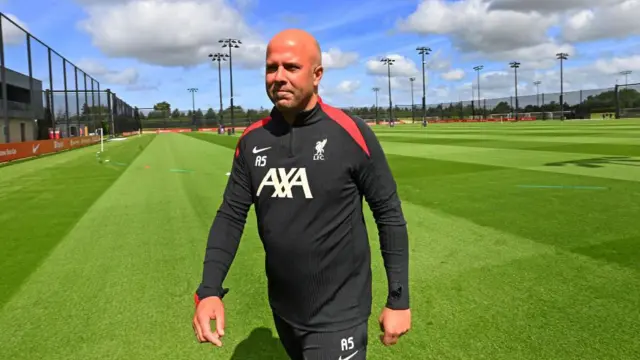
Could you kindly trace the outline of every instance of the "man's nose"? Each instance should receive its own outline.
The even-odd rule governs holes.
[[[277,72],[276,70],[275,76],[274,78],[276,82],[285,82],[286,80],[283,67],[278,67]]]

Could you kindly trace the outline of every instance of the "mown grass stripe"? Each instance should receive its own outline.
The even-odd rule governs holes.
[[[460,162],[531,170],[549,173],[559,173],[628,181],[640,182],[640,168],[628,160],[638,161],[640,158],[599,156],[579,153],[562,153],[551,151],[546,151],[523,149],[503,149],[455,146],[449,145],[427,145],[403,143],[383,142],[386,153],[421,158],[437,159],[455,162]]]
[[[407,133],[377,133],[378,138],[383,141],[392,141],[396,142],[411,138],[422,139],[426,141],[435,139],[454,140],[461,142],[465,140],[472,141],[492,141],[531,142],[553,144],[557,143],[576,144],[613,144],[638,145],[637,139],[633,138],[626,139],[622,138],[601,136],[599,137],[555,137],[533,136],[526,136],[514,137],[509,134],[497,135],[475,134],[464,133],[458,134],[422,133],[415,131]]]
[[[22,283],[74,226],[84,213],[111,185],[124,171],[125,167],[112,167],[99,164],[95,159],[95,147],[34,160],[14,166],[0,168],[0,196],[4,208],[9,210],[0,213],[0,229],[2,229],[2,242],[0,242],[0,267],[2,271],[2,282],[0,282],[0,309],[20,287]],[[129,161],[137,157],[154,138],[154,134],[115,144],[109,144],[105,147],[110,155]],[[14,170],[19,176],[13,175]],[[62,160],[56,156],[62,156]]]

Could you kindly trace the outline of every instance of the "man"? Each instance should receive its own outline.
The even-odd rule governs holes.
[[[250,206],[255,205],[259,233],[265,249],[269,300],[281,342],[292,359],[330,359],[351,360],[366,359],[367,325],[372,303],[370,252],[362,208],[362,195],[366,199],[376,219],[388,282],[388,297],[379,319],[382,331],[381,340],[385,345],[394,345],[410,328],[407,231],[394,180],[380,145],[372,131],[366,123],[322,102],[317,92],[323,73],[320,46],[310,34],[296,29],[280,32],[268,43],[266,61],[266,91],[274,106],[269,117],[250,125],[238,140],[231,172],[221,205],[211,227],[206,251],[202,281],[195,294],[196,308],[193,323],[197,338],[221,346],[225,320],[222,283],[236,253]],[[213,332],[209,326],[212,319],[217,321]]]

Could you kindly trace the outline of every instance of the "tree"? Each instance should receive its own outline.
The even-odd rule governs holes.
[[[501,114],[510,113],[512,110],[511,106],[505,101],[502,101],[498,103],[493,110],[494,113]]]
[[[154,105],[154,110],[159,111],[165,111],[168,113],[172,112],[171,111],[171,107],[169,103],[165,101],[164,101]]]
[[[180,110],[176,108],[176,110],[175,108],[171,114],[172,119],[173,118],[177,118],[181,116],[181,114]]]
[[[216,120],[217,116],[215,112],[212,108],[209,108],[206,113],[205,116],[206,119],[209,120]]]

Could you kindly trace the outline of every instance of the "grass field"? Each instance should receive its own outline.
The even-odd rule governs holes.
[[[413,329],[396,347],[386,348],[379,343],[376,319],[385,298],[386,281],[372,217],[367,213],[373,254],[374,312],[370,320],[369,359],[638,359],[640,355],[640,193],[640,120],[636,121],[591,121],[530,123],[430,125],[427,129],[409,126],[376,129],[397,180],[410,232]],[[225,283],[232,290],[226,298],[227,326],[223,348],[197,343],[192,331],[193,293],[199,282],[207,233],[227,179],[236,138],[203,133],[146,135],[108,144],[99,159],[96,146],[0,167],[0,273],[0,359],[285,359],[271,319],[266,296],[263,249],[257,234],[254,214],[250,213],[238,254]]]

